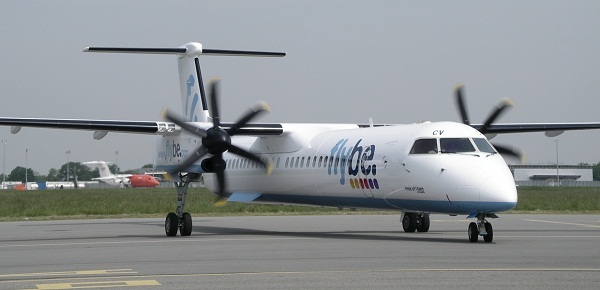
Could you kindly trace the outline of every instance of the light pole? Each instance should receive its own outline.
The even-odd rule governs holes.
[[[117,151],[119,150],[115,151],[115,161],[116,169],[116,173],[119,173],[118,161],[118,157],[119,151]]]
[[[67,154],[67,168],[66,179],[67,177],[66,181],[69,181],[69,169],[70,157],[69,159],[71,151],[69,150],[68,149],[65,153]]]
[[[5,189],[5,156],[7,139],[3,139],[2,142],[4,144],[3,149],[3,176],[2,185],[2,189]]]
[[[558,143],[559,139],[555,140],[556,148],[556,168],[557,182],[557,186],[560,186],[559,168],[559,158]]]
[[[28,188],[27,183],[28,185],[28,169],[27,171],[28,163],[28,149],[26,149],[25,152],[25,187],[26,191]]]

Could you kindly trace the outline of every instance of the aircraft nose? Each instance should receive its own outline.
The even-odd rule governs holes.
[[[480,196],[480,201],[488,206],[488,212],[497,212],[506,211],[512,209],[516,206],[518,198],[517,191],[512,174],[501,174],[501,176],[495,176],[486,180],[481,187]]]

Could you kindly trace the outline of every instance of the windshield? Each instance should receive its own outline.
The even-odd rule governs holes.
[[[435,154],[438,152],[437,141],[436,139],[418,139],[420,140],[416,140],[410,152],[410,154]]]
[[[441,138],[440,141],[441,153],[454,153],[471,152],[475,152],[475,149],[469,138]]]
[[[496,153],[496,151],[495,150],[487,140],[483,138],[474,138],[473,140],[477,147],[478,147],[479,151],[486,153]]]

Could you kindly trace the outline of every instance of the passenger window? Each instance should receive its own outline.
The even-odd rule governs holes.
[[[418,139],[420,140],[416,140],[410,152],[410,154],[435,154],[438,152],[437,145],[437,139]]]
[[[486,153],[496,153],[495,149],[492,146],[486,139],[482,138],[474,138],[473,140],[479,150],[480,151]]]
[[[471,142],[468,138],[441,138],[440,141],[441,153],[454,153],[471,152],[475,152],[475,149]]]

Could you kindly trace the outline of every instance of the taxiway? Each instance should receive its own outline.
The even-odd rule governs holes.
[[[431,230],[427,233],[403,233],[398,215],[265,216],[257,217],[195,217],[192,237],[165,237],[162,219],[132,219],[0,222],[0,289],[86,289],[91,288],[182,289],[333,289],[430,288],[457,289],[471,288],[596,289],[600,283],[600,215],[515,215],[505,214],[493,221],[494,243],[469,243],[467,237],[468,220],[463,217],[431,215]]]

